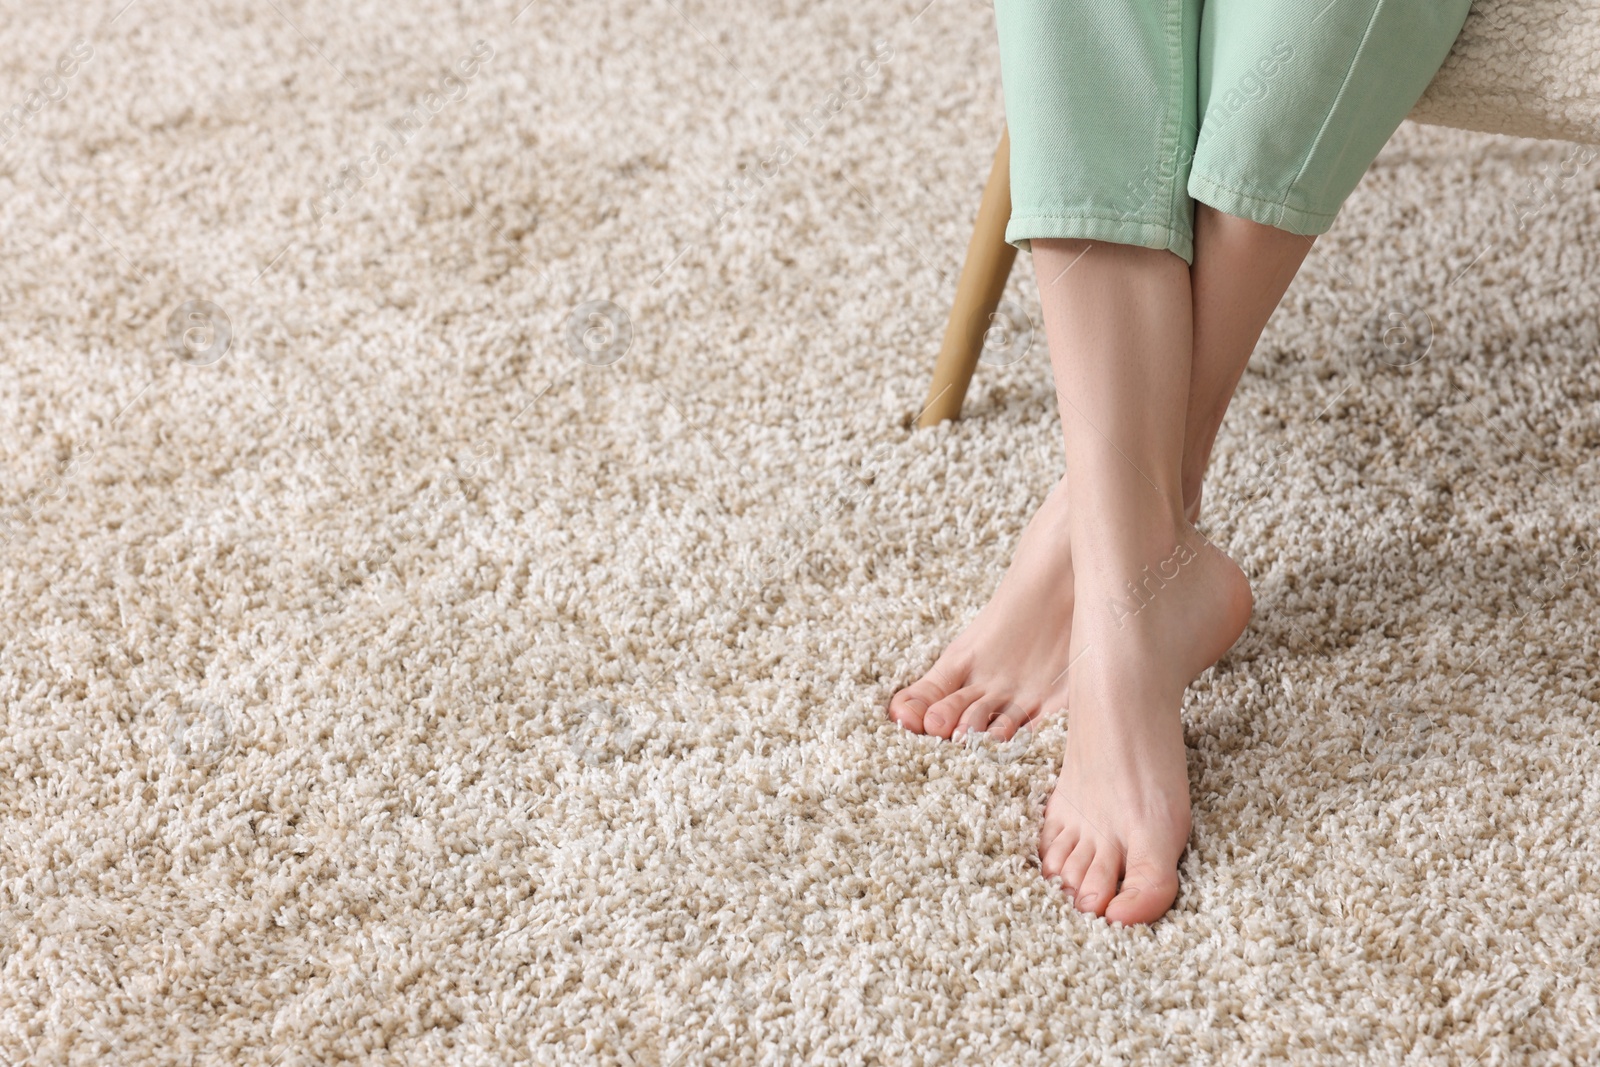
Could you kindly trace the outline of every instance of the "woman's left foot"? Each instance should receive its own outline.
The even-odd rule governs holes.
[[[1073,611],[1073,571],[1068,538],[1065,484],[1058,482],[1023,532],[1015,556],[993,597],[922,678],[895,694],[888,707],[889,717],[910,731],[952,739],[971,731],[1009,740],[1019,728],[1043,714],[1060,709],[1065,704]]]

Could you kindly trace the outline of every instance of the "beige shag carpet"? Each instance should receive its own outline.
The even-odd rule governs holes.
[[[1253,577],[1259,611],[1241,644],[1195,687],[1185,711],[1196,822],[1176,909],[1154,928],[1120,930],[1076,913],[1038,877],[1034,836],[1065,726],[1002,746],[967,748],[901,733],[881,709],[983,602],[1061,463],[1043,336],[998,339],[958,425],[912,431],[1003,110],[991,13],[980,3],[508,3],[116,0],[111,6],[8,4],[0,137],[0,448],[0,1062],[50,1064],[874,1064],[1593,1063],[1600,1054],[1600,642],[1596,629],[1600,419],[1600,165],[1570,147],[1407,125],[1308,260],[1243,379],[1209,485],[1210,529]],[[1026,256],[1006,300],[1016,326],[1039,312]]]

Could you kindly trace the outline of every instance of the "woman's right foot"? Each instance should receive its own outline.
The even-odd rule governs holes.
[[[1144,553],[1128,552],[1123,544],[1085,547],[1077,591],[1081,609],[1074,623],[1076,657],[1063,765],[1047,806],[1038,846],[1044,876],[1059,877],[1079,909],[1122,923],[1150,923],[1170,909],[1178,890],[1177,865],[1190,833],[1190,799],[1180,712],[1187,685],[1226,652],[1245,629],[1252,607],[1248,580],[1232,560],[1192,528],[1172,530],[1171,537],[1146,542]]]

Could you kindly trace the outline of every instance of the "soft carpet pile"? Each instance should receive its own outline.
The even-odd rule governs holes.
[[[1058,720],[1007,746],[961,747],[900,732],[882,708],[982,604],[1062,462],[1034,284],[1024,256],[962,423],[912,430],[1003,111],[991,12],[980,3],[641,4],[119,0],[96,8],[12,4],[3,37],[0,302],[0,1062],[54,1064],[560,1064],[1564,1063],[1600,1057],[1600,775],[1596,536],[1600,432],[1600,167],[1572,147],[1406,125],[1310,256],[1244,377],[1209,481],[1207,529],[1253,576],[1258,612],[1241,644],[1194,687],[1185,711],[1196,822],[1176,909],[1154,928],[1120,929],[1077,914],[1038,875],[1034,836],[1065,728]]]

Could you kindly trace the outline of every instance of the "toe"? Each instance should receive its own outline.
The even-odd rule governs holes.
[[[1047,838],[1041,835],[1041,868],[1045,878],[1052,878],[1062,874],[1066,861],[1077,845],[1079,836],[1075,827],[1070,826],[1060,830]]]
[[[933,704],[924,717],[923,726],[924,733],[948,739],[964,712],[971,704],[982,696],[982,690],[976,686],[969,686],[959,689]]]
[[[984,696],[970,704],[961,717],[952,733],[952,738],[959,738],[965,733],[981,734],[987,732],[991,722],[1006,706],[1008,702],[1003,696]]]
[[[1031,710],[1024,704],[1013,701],[1007,701],[989,722],[986,728],[990,735],[1002,741],[1011,739],[1019,730],[1036,716],[1036,710]]]
[[[1061,836],[1070,825],[1066,819],[1053,817],[1053,813],[1048,807],[1041,827],[1038,845],[1041,861],[1052,846]],[[1076,833],[1071,840],[1076,841]]]
[[[1079,910],[1099,915],[1103,915],[1111,899],[1116,893],[1121,867],[1120,857],[1116,848],[1110,846],[1097,849],[1093,861],[1084,876],[1076,894],[1074,903]]]
[[[1068,855],[1061,869],[1063,888],[1075,894],[1080,891],[1086,874],[1090,868],[1096,853],[1093,833],[1081,835],[1072,850]]]
[[[896,693],[890,702],[888,712],[891,719],[912,732],[919,733],[924,732],[924,717],[931,706],[949,694],[948,688],[941,686],[934,673],[930,672],[914,683]]]
[[[1109,921],[1129,925],[1154,922],[1168,911],[1176,898],[1179,882],[1175,865],[1142,862],[1130,864],[1122,883],[1122,888],[1105,909],[1104,916]]]
[[[1053,795],[1046,804],[1041,831],[1041,848],[1046,847],[1048,843],[1069,826],[1075,826],[1078,822],[1071,817],[1073,813],[1069,805],[1055,803]]]

